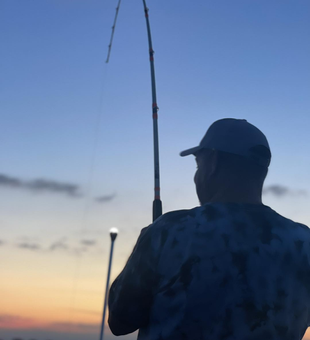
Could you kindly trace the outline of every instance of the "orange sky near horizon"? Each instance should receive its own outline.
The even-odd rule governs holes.
[[[103,301],[103,290],[98,292],[98,285],[103,287],[104,275],[102,268],[104,262],[99,260],[97,269],[92,256],[83,259],[82,264],[73,257],[69,257],[72,267],[79,266],[80,271],[75,297],[72,289],[76,283],[72,278],[73,270],[65,270],[70,267],[69,262],[64,265],[61,261],[56,261],[57,266],[51,267],[56,258],[51,259],[45,254],[38,256],[33,252],[27,252],[17,251],[13,259],[8,259],[5,254],[6,250],[3,246],[0,250],[0,256],[7,259],[6,264],[1,263],[1,270],[6,272],[0,283],[1,312],[0,317],[0,337],[1,329],[20,330],[44,330],[56,332],[88,334],[97,334],[100,326]],[[39,276],[31,267],[24,266],[27,262],[34,266],[42,266]],[[112,281],[125,263],[117,266],[112,275]],[[310,340],[310,328],[302,339]],[[12,266],[19,270],[8,270]],[[110,333],[106,323],[106,332]],[[57,281],[52,279],[57,277]],[[118,249],[116,256],[120,250]]]
[[[80,259],[75,256],[67,256],[67,261],[63,260],[63,255],[56,256],[43,253],[39,257],[37,252],[17,250],[13,257],[10,250],[0,246],[0,257],[7,260],[1,262],[0,269],[3,274],[0,283],[0,299],[1,303],[0,322],[0,337],[2,329],[48,329],[55,331],[76,332],[74,331],[85,332],[96,331],[101,323],[106,270],[107,268],[106,257],[97,256]],[[120,266],[115,266],[116,270],[121,270]],[[112,280],[116,277],[113,270]],[[97,287],[103,287],[100,292]]]

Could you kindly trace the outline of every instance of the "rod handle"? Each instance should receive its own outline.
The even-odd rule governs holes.
[[[154,199],[153,204],[153,222],[162,215],[162,203],[160,199]]]

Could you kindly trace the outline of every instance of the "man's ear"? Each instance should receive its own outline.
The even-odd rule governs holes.
[[[213,175],[213,176],[217,174],[219,170],[219,154],[217,150],[212,150],[211,154],[210,155],[211,171],[211,175]]]

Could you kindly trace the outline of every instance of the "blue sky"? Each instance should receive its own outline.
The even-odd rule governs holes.
[[[105,63],[117,1],[79,0],[2,0],[0,7],[0,40],[2,48],[0,59],[0,105],[1,115],[0,154],[2,181],[0,176],[0,197],[1,257],[8,259],[4,268],[14,279],[26,280],[30,289],[35,285],[22,269],[25,265],[50,293],[55,287],[64,290],[62,309],[68,308],[73,298],[75,309],[88,304],[79,298],[83,289],[98,292],[89,309],[100,317],[109,243],[108,231],[112,226],[120,229],[115,251],[113,278],[120,271],[135,242],[141,228],[151,223],[151,208],[153,197],[153,159],[150,75],[146,29],[142,1],[123,1],[120,10],[109,65]],[[310,3],[306,0],[262,0],[178,1],[148,0],[154,49],[159,115],[161,185],[164,212],[198,206],[193,180],[195,164],[193,157],[181,158],[178,152],[198,144],[210,124],[217,119],[228,117],[244,118],[261,129],[269,140],[273,157],[265,187],[277,185],[283,194],[275,195],[275,189],[264,195],[264,202],[285,216],[310,225],[309,203],[310,187],[310,137],[308,132],[310,124],[310,39]],[[44,266],[50,269],[51,277],[63,277],[49,286],[42,271]],[[17,286],[11,291],[23,299],[28,293]],[[13,315],[14,311],[6,307],[0,314]],[[37,179],[44,179],[43,189],[38,189]],[[27,307],[19,314],[29,318]],[[64,317],[64,322],[73,317],[69,312]],[[27,301],[33,305],[35,297],[29,296]]]

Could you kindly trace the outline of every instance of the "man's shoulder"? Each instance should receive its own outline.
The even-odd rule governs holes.
[[[171,211],[166,213],[161,216],[155,221],[153,223],[150,227],[156,228],[160,228],[165,226],[168,225],[170,226],[186,222],[187,221],[195,219],[197,216],[197,210],[201,207],[194,207],[196,208]]]
[[[266,224],[261,227],[268,233],[270,229],[270,239],[278,241],[278,245],[281,246],[281,249],[285,249],[288,247],[293,250],[298,252],[299,254],[299,250],[303,249],[309,253],[310,239],[310,230],[308,226],[304,224],[300,223],[288,218],[268,207],[269,209],[263,220],[259,221],[260,222],[266,220]],[[265,225],[269,226],[269,228],[265,228]]]
[[[166,213],[159,218],[151,225],[149,227],[156,229],[164,229],[168,226],[170,230],[171,229],[180,227],[191,226],[196,223],[201,223],[212,222],[223,217],[223,211],[217,207],[211,204],[208,204],[203,206],[199,206],[189,209],[177,210]]]
[[[170,227],[174,225],[187,224],[191,224],[195,222],[200,223],[205,223],[212,224],[221,220],[226,220],[235,213],[234,209],[234,205],[225,204],[217,203],[208,203],[201,206],[199,206],[189,209],[177,210],[166,213],[156,220],[151,226],[155,228],[159,228],[167,225]]]
[[[295,237],[302,239],[302,240],[310,242],[310,230],[308,226],[304,224],[288,219],[286,219],[286,220],[290,227],[291,233],[295,235]]]
[[[188,209],[184,209],[172,211],[166,213],[162,215],[160,219],[162,219],[163,222],[170,222],[177,221],[181,220],[185,218],[195,218],[197,213],[197,210],[201,207],[193,207],[195,208]]]
[[[164,214],[151,224],[147,229],[157,230],[157,231],[165,229],[169,227],[170,231],[174,227],[178,228],[180,227],[191,226],[196,223],[212,225],[226,225],[232,218],[232,222],[234,222],[234,217],[245,218],[251,215],[252,219],[247,219],[250,224],[251,221],[259,224],[268,221],[269,226],[276,229],[280,228],[284,232],[289,234],[292,233],[300,237],[304,237],[310,240],[310,228],[306,225],[289,219],[278,213],[269,207],[264,205],[255,207],[253,206],[237,204],[205,204],[205,205],[187,209],[171,211]]]
[[[310,237],[310,229],[307,225],[297,222],[282,215],[275,211],[270,208],[270,210],[272,213],[274,217],[279,223],[281,225],[285,225],[291,229],[293,231],[307,235]]]

